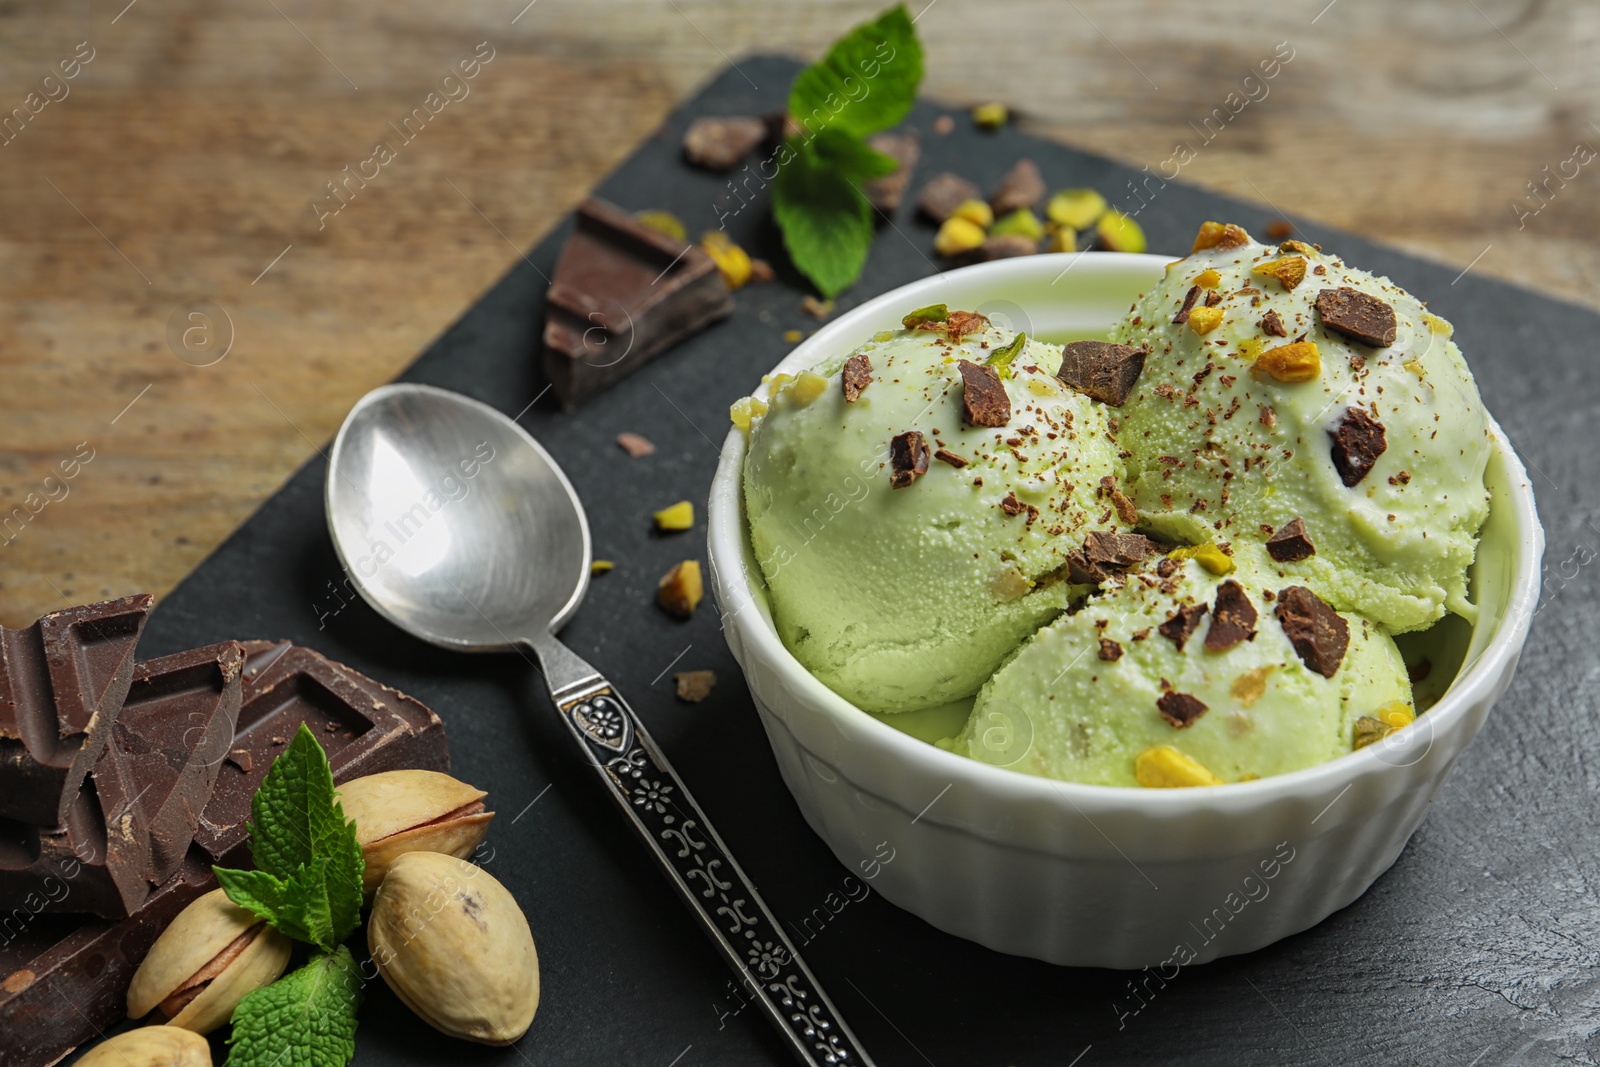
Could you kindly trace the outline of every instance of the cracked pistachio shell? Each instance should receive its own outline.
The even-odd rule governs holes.
[[[167,1020],[170,1026],[204,1034],[228,1022],[235,1007],[247,994],[276,980],[285,970],[291,951],[290,941],[229,900],[219,888],[192,901],[160,935],[133,976],[127,995],[128,1016],[138,1019],[161,1006],[170,997],[194,986],[204,986]]]
[[[354,820],[365,863],[364,892],[369,903],[396,857],[419,850],[463,858],[469,856],[483,840],[494,813],[482,810],[485,792],[440,772],[409,769],[372,774],[341,784],[338,797],[347,818]]]
[[[539,1004],[540,986],[537,953],[527,922],[511,893],[487,872],[458,858],[430,852],[411,852],[397,857],[376,894],[368,926],[369,950],[381,976],[399,998],[427,1023],[447,1035],[488,1045],[508,1045],[519,1039],[530,1026]]]
[[[167,1026],[147,1026],[120,1034],[92,1048],[77,1061],[80,1067],[211,1067],[212,1061],[208,1040],[193,1031]]]

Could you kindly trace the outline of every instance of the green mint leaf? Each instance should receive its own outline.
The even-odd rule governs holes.
[[[788,111],[808,139],[829,127],[860,138],[899,124],[911,110],[923,73],[923,53],[907,10],[902,3],[886,11],[875,20],[856,27],[838,41],[821,60],[801,72],[790,90]]]
[[[357,1010],[362,998],[362,979],[350,951],[341,945],[330,953],[316,953],[306,965],[271,984],[248,994],[234,1010],[226,1067],[345,1067],[353,1057]]]
[[[899,163],[893,158],[872,148],[860,139],[836,129],[827,129],[820,132],[813,142],[818,158],[836,170],[858,181],[863,181],[888,175],[898,169]]]
[[[949,318],[949,310],[946,304],[941,303],[917,309],[905,316],[902,321],[905,329],[913,329],[922,324],[940,323],[947,322]]]
[[[1023,351],[1027,341],[1027,333],[1020,333],[1009,343],[996,350],[984,361],[985,365],[996,367],[999,377],[1008,379],[1011,375],[1011,364],[1015,357]]]
[[[788,165],[781,165],[772,186],[774,216],[783,233],[785,247],[797,269],[817,287],[824,297],[832,298],[858,279],[874,236],[871,205],[848,176],[825,165],[809,146],[792,152]]]
[[[326,753],[303,722],[289,746],[277,758],[252,799],[250,850],[257,868],[286,884],[299,887],[279,901],[279,907],[292,902],[295,909],[280,926],[285,933],[327,948],[344,940],[360,923],[363,863],[353,827],[337,802]],[[314,889],[307,880],[314,873],[324,884]],[[290,930],[299,928],[317,936],[301,937]],[[325,908],[327,925],[320,921]]]
[[[341,940],[335,936],[330,897],[327,861],[320,857],[309,864],[302,865],[286,883],[283,903],[278,915],[277,928],[291,938],[309,943],[330,952]]]
[[[259,918],[274,924],[283,903],[285,882],[272,875],[260,870],[240,870],[214,867],[213,872],[230,900]]]

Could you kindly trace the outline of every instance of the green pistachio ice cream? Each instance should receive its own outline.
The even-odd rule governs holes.
[[[1212,539],[1259,544],[1298,517],[1314,554],[1278,548],[1285,580],[1305,583],[1341,609],[1357,610],[1396,633],[1428,626],[1448,609],[1470,617],[1465,578],[1489,504],[1483,477],[1492,446],[1489,418],[1448,325],[1398,287],[1297,241],[1276,248],[1252,242],[1243,231],[1208,223],[1197,245],[1213,243],[1171,266],[1164,279],[1141,298],[1114,334],[1117,340],[1150,348],[1142,379],[1121,412],[1131,494],[1148,529],[1190,544]]]
[[[1109,582],[1080,609],[1037,631],[981,690],[965,730],[949,747],[963,755],[1025,772],[1074,782],[1128,786],[1238,782],[1313,766],[1352,751],[1358,720],[1365,718],[1392,725],[1410,721],[1411,688],[1398,649],[1382,628],[1355,615],[1342,615],[1343,640],[1330,610],[1286,589],[1267,559],[1248,563],[1240,552],[1227,575],[1214,575],[1197,561],[1160,560]],[[1321,614],[1324,626],[1304,622],[1310,613]]]
[[[754,553],[767,584],[778,633],[797,658],[827,685],[865,710],[891,713],[937,705],[972,695],[1024,638],[1064,609],[1073,590],[1061,573],[1067,552],[1083,543],[1086,529],[1115,528],[1118,521],[1101,479],[1121,474],[1105,407],[1065,387],[1055,376],[1061,348],[1030,341],[1010,355],[1014,335],[973,316],[966,334],[939,326],[880,334],[851,355],[834,357],[798,378],[774,381],[769,407],[752,422],[745,473],[745,497]],[[979,399],[979,385],[964,384],[962,361],[983,378],[992,373],[1011,410],[1001,425],[973,425],[965,406]],[[921,453],[908,457],[908,434],[920,434]],[[863,371],[871,378],[847,399],[845,380],[860,382]],[[980,365],[998,356],[1010,374]]]

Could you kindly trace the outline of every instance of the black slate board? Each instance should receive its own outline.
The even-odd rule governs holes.
[[[1401,283],[1453,322],[1487,400],[1530,466],[1549,539],[1546,596],[1515,682],[1398,863],[1359,901],[1310,931],[1257,953],[1186,970],[1118,1028],[1131,974],[1065,969],[997,954],[938,932],[874,895],[847,905],[803,951],[878,1064],[1327,1064],[1600,1062],[1599,739],[1594,692],[1599,489],[1591,471],[1600,377],[1592,352],[1600,320],[1588,311],[1310,224],[1299,235]],[[379,983],[370,988],[357,1039],[359,1065],[431,1063],[707,1065],[788,1062],[755,1008],[734,1012],[727,973],[614,812],[557,723],[531,665],[516,656],[451,656],[399,634],[344,588],[321,514],[325,461],[316,457],[158,607],[140,650],[147,657],[230,637],[292,637],[418,696],[445,718],[457,772],[488,792],[498,812],[487,867],[519,896],[538,940],[545,990],[534,1028],[515,1049],[485,1049],[436,1036]],[[816,326],[799,311],[800,286],[781,264],[779,284],[742,289],[732,318],[659,360],[575,414],[558,413],[546,396],[521,418],[565,468],[589,508],[597,557],[617,560],[617,571],[598,579],[564,640],[614,678],[647,721],[781,919],[805,917],[850,875],[807,828],[782,783],[713,610],[680,624],[650,606],[655,579],[677,559],[703,555],[702,531],[667,540],[650,534],[649,511],[680,498],[705,501],[730,405],[787,351],[783,330]],[[551,234],[426,351],[403,378],[462,391],[515,415],[544,389],[535,358],[545,282],[570,222]],[[676,149],[687,122],[698,114],[761,113],[780,107],[797,66],[786,59],[747,59],[678,111],[597,192],[625,207],[672,209],[695,231],[715,227],[728,180],[689,169]],[[963,117],[948,137],[930,132],[938,107],[922,104],[909,121],[924,134],[920,179],[950,168],[989,187],[1020,154],[1036,159],[1052,187],[1094,185],[1128,208],[1133,169],[1013,131],[978,134]],[[1200,221],[1217,217],[1262,233],[1269,211],[1170,182],[1139,216],[1155,251],[1185,252]],[[880,234],[864,275],[840,309],[930,272],[931,230],[907,206]],[[762,195],[728,221],[733,236],[755,254],[785,262]],[[675,704],[663,670],[714,668],[722,682],[704,705]],[[628,460],[612,441],[621,430],[642,432],[660,446],[650,459]],[[1379,196],[1355,171],[1350,193]]]

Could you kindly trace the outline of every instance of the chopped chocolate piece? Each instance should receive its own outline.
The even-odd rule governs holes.
[[[1071,342],[1064,347],[1061,365],[1057,377],[1070,387],[1096,400],[1117,408],[1126,401],[1143,370],[1147,354],[1147,349],[1107,342],[1087,340]]]
[[[568,409],[624,377],[675,344],[730,314],[734,301],[716,263],[704,251],[642,225],[627,212],[593,196],[579,205],[574,229],[558,259],[546,297],[543,368],[558,398]]]
[[[1276,310],[1268,310],[1259,321],[1258,325],[1265,335],[1283,337],[1288,336],[1286,328]]]
[[[1337,428],[1329,433],[1333,440],[1331,457],[1344,485],[1352,488],[1366,476],[1386,449],[1386,434],[1382,424],[1373,419],[1361,408],[1353,406],[1347,409]]]
[[[1098,643],[1098,658],[1103,661],[1110,662],[1115,662],[1121,658],[1124,650],[1117,641],[1102,637]]]
[[[887,175],[866,181],[861,189],[873,207],[884,214],[891,214],[898,209],[913,171],[920,157],[920,143],[916,133],[880,133],[868,139],[868,146],[893,159],[898,165],[896,170]]]
[[[845,402],[853,403],[858,399],[862,392],[873,380],[872,365],[868,356],[864,354],[855,354],[845,361],[841,376]]]
[[[1204,300],[1205,307],[1215,307],[1221,304],[1224,298],[1221,292],[1215,290],[1211,290],[1206,293]]]
[[[1066,554],[1069,581],[1074,584],[1097,586],[1109,577],[1109,572],[1089,560],[1086,553],[1081,549],[1073,549]]]
[[[1338,670],[1349,644],[1349,627],[1345,620],[1307,587],[1291,586],[1278,592],[1275,613],[1284,631],[1302,662],[1310,669],[1330,679]]]
[[[930,453],[923,434],[919,431],[908,431],[895,436],[890,443],[891,478],[890,483],[892,488],[898,489],[910,486],[916,478],[926,473],[928,468]]]
[[[1200,286],[1195,285],[1190,287],[1185,296],[1180,309],[1171,320],[1173,324],[1181,325],[1187,323],[1191,313],[1200,297],[1202,290]]]
[[[1189,727],[1208,710],[1207,705],[1193,695],[1168,690],[1157,701],[1157,707],[1160,714],[1172,727],[1180,729]]]
[[[983,200],[982,191],[977,185],[952,173],[947,172],[937,175],[924,186],[919,196],[918,207],[920,211],[934,221],[941,223],[948,219],[961,204],[971,200]]]
[[[1156,546],[1149,538],[1139,534],[1125,534],[1107,531],[1091,531],[1085,538],[1085,554],[1090,562],[1101,568],[1125,569],[1143,561]]]
[[[45,829],[15,820],[0,819],[0,911],[6,914],[72,912],[122,919],[142,906],[152,887],[145,876],[145,858],[132,849],[108,848],[107,824],[92,778],[86,779],[61,825]]]
[[[969,462],[966,458],[944,448],[939,448],[933,454],[934,458],[958,469],[968,466]]]
[[[677,699],[689,703],[698,703],[706,699],[712,691],[716,681],[715,673],[709,669],[674,673],[674,680]]]
[[[79,1046],[93,1041],[125,1016],[128,983],[156,939],[185,906],[216,886],[209,855],[194,847],[177,874],[152,893],[133,916],[120,920],[32,914],[26,910],[10,911],[5,918],[5,937],[0,940],[0,1063],[23,1065],[55,1063]],[[80,893],[79,883],[65,876],[54,892]]]
[[[616,438],[617,443],[630,457],[639,458],[653,454],[656,449],[653,443],[641,435],[630,432],[622,432]]]
[[[1001,510],[1008,516],[1013,517],[1027,511],[1028,505],[1018,500],[1014,492],[1010,492],[1000,503]]]
[[[1030,158],[1019,159],[1002,178],[989,201],[996,217],[1002,216],[1023,208],[1034,208],[1044,197],[1047,191],[1045,183],[1038,167]]]
[[[1285,563],[1301,561],[1315,555],[1315,546],[1309,538],[1302,518],[1297,516],[1278,529],[1265,543],[1268,553],[1275,561]]]
[[[1170,557],[1163,557],[1158,563],[1156,567],[1156,572],[1159,577],[1166,578],[1171,577],[1179,568],[1179,563]]]
[[[1211,651],[1224,651],[1254,637],[1258,613],[1242,586],[1236,580],[1228,579],[1219,586],[1212,612],[1212,620],[1204,642],[1205,648]]]
[[[1315,306],[1323,326],[1361,344],[1373,347],[1384,347],[1394,344],[1397,334],[1397,320],[1392,307],[1384,301],[1353,288],[1321,289],[1316,299]]]
[[[960,360],[957,365],[963,381],[963,417],[967,424],[977,427],[1004,427],[1009,423],[1011,416],[1011,403],[995,367],[974,363],[968,360]]]
[[[181,865],[234,736],[241,696],[242,649],[230,641],[137,664],[128,696],[105,751],[92,773],[108,832],[108,860],[133,864],[153,886],[163,883]]]
[[[1206,604],[1193,604],[1180,608],[1158,627],[1158,633],[1172,640],[1178,650],[1182,652],[1188,638],[1197,628],[1201,619],[1209,612]]]
[[[302,722],[308,724],[327,753],[335,782],[388,770],[412,768],[448,771],[449,759],[441,720],[419,701],[307,649],[285,642],[241,641],[246,657],[236,733],[229,757],[220,764],[212,794],[203,811],[194,839],[219,866],[251,867],[246,841],[252,796],[274,760]]]
[[[683,150],[689,162],[715,171],[729,171],[766,139],[768,132],[767,123],[759,118],[748,116],[714,116],[695,119],[688,128],[683,139]]]
[[[1117,512],[1119,519],[1129,525],[1136,524],[1138,516],[1136,508],[1131,500],[1118,488],[1114,476],[1108,475],[1100,479],[1101,492],[1110,498]]]
[[[47,827],[61,824],[76,801],[83,781],[103,751],[131,683],[135,647],[153,601],[147,593],[49,613],[27,628],[0,631],[0,815]]]
[[[962,266],[1001,259],[1034,254],[1038,253],[1038,242],[1018,233],[987,237],[981,245],[951,257],[952,262]]]

